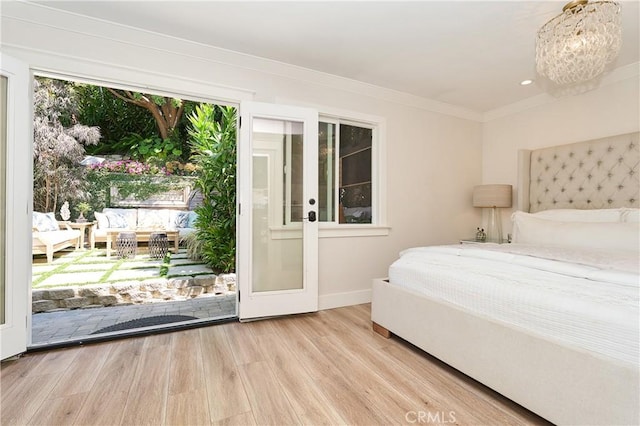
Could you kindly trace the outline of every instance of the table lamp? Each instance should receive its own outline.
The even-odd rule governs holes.
[[[475,186],[473,192],[473,206],[483,208],[491,208],[489,218],[487,229],[487,241],[498,243],[502,243],[503,239],[502,234],[501,217],[497,208],[507,208],[512,206],[512,186],[504,184],[490,184]]]

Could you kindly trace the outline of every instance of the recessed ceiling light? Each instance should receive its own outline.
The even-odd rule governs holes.
[[[528,80],[524,80],[520,82],[520,85],[524,86],[529,85],[533,83],[533,80],[527,79]]]

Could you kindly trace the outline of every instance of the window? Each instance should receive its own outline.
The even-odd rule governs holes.
[[[376,220],[374,216],[374,162],[373,150],[376,128],[372,125],[329,119],[322,119],[319,123],[319,221],[341,224],[374,224]]]

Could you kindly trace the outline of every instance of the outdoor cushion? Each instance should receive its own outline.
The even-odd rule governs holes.
[[[127,228],[131,229],[135,229],[138,225],[138,209],[132,208],[104,208],[103,211],[104,214],[113,213],[117,213],[121,215],[126,218]]]
[[[106,214],[98,212],[94,212],[94,215],[97,221],[97,228],[100,229],[105,229],[109,228],[109,220]]]
[[[188,223],[189,219],[189,212],[178,212],[175,217],[175,221],[174,224],[176,228],[187,228]]]
[[[119,213],[113,212],[106,212],[106,216],[109,222],[109,228],[114,228],[123,229],[129,227],[127,220],[125,216]]]
[[[32,222],[32,226],[41,232],[52,231],[56,231],[60,230],[59,225],[55,217],[55,212],[45,213],[33,212]]]
[[[48,244],[55,245],[60,243],[66,241],[74,240],[80,236],[80,230],[59,230],[57,231],[49,231],[39,232],[36,234],[34,234],[34,240],[40,240],[44,244]]]
[[[189,217],[188,221],[187,228],[195,228],[195,223],[198,216],[198,214],[194,211],[190,211],[189,213]]]
[[[170,216],[171,212],[169,210],[153,209],[138,209],[138,228],[158,228],[165,229],[174,228],[174,226],[168,226],[173,225],[170,221]]]

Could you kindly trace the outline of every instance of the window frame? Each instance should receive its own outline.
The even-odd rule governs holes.
[[[381,236],[388,235],[390,228],[387,224],[386,208],[386,123],[383,118],[362,114],[347,112],[327,112],[326,108],[319,108],[319,122],[336,124],[337,143],[335,149],[334,168],[337,172],[335,181],[334,196],[335,203],[334,208],[334,222],[319,222],[319,237],[324,238],[362,236]],[[371,163],[372,209],[372,224],[339,223],[338,209],[339,191],[339,146],[340,124],[372,129]]]

